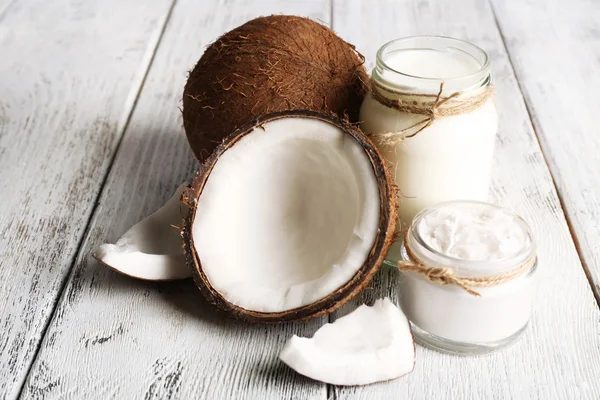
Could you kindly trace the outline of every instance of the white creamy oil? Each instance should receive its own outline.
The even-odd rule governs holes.
[[[476,353],[502,347],[514,341],[524,330],[529,320],[534,296],[536,264],[530,263],[535,254],[535,248],[529,228],[522,219],[510,211],[490,204],[477,202],[446,202],[426,209],[415,218],[407,236],[407,244],[411,254],[427,266],[451,269],[456,277],[487,280],[491,277],[504,276],[524,265],[532,266],[510,278],[488,285],[472,287],[480,296],[468,293],[464,288],[454,284],[441,284],[427,279],[424,273],[403,270],[399,285],[400,301],[403,310],[415,328],[415,334],[426,344],[446,351],[464,353]],[[413,261],[404,247],[403,259]]]
[[[408,49],[404,50],[400,50],[390,55],[384,62],[394,71],[406,75],[417,77],[433,79],[444,79],[457,78],[477,72],[482,66],[475,59],[467,55],[443,51],[428,49]],[[393,73],[389,80],[394,81]]]
[[[497,113],[491,96],[482,102],[477,102],[478,98],[491,90],[491,81],[487,56],[482,50],[468,43],[454,39],[435,37],[415,37],[392,41],[381,48],[377,56],[377,65],[372,74],[372,92],[367,95],[362,105],[360,114],[361,128],[377,142],[378,135],[390,133],[401,139],[393,144],[378,145],[382,154],[390,162],[395,182],[399,188],[399,219],[403,228],[407,228],[414,216],[424,208],[442,201],[465,199],[485,201],[487,198],[497,125]],[[415,101],[433,101],[443,85],[441,99],[460,93],[458,100],[467,102],[473,100],[475,106],[467,107],[454,115],[437,116],[426,128],[416,133],[423,125],[410,128],[428,115],[409,113],[381,103],[377,97],[405,105]]]
[[[469,203],[467,204],[454,204],[450,206],[434,210],[423,217],[417,227],[420,236],[427,245],[434,250],[449,257],[463,260],[476,261],[492,261],[501,260],[518,254],[525,246],[529,246],[530,240],[519,219],[515,216],[507,213],[502,209],[482,207]]]

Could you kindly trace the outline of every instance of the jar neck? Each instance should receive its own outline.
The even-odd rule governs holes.
[[[418,36],[393,40],[381,47],[377,53],[376,66],[372,73],[373,89],[388,97],[394,96],[394,92],[433,95],[437,95],[443,82],[443,90],[442,95],[447,96],[457,92],[466,93],[476,93],[489,87],[492,83],[489,59],[486,53],[478,47],[470,43],[456,39],[432,36]]]
[[[405,247],[425,265],[429,267],[438,267],[451,269],[457,277],[480,278],[501,275],[518,268],[527,263],[535,256],[535,245],[529,227],[520,217],[510,211],[491,204],[472,201],[450,201],[428,208],[420,212],[414,219],[405,237]],[[422,235],[419,226],[422,220],[429,214],[436,211],[439,207],[443,207],[454,204],[460,205],[469,204],[496,209],[513,215],[518,225],[526,234],[527,238],[520,249],[508,257],[500,259],[483,261],[462,259],[449,256],[432,248]],[[532,263],[531,270],[538,264]]]

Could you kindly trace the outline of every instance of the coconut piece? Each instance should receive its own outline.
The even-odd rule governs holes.
[[[131,228],[114,244],[103,244],[94,252],[93,257],[116,271],[136,278],[148,280],[174,280],[187,278],[191,276],[191,272],[186,264],[185,257],[182,247],[180,230],[178,226],[182,224],[182,218],[188,211],[187,207],[180,203],[181,192],[186,185],[181,185],[173,196],[164,206]]]
[[[191,208],[184,229],[184,245],[197,284],[209,301],[236,317],[252,321],[279,322],[309,318],[335,310],[360,291],[380,267],[391,244],[395,226],[397,202],[390,175],[378,151],[362,132],[353,126],[337,118],[310,111],[290,111],[264,116],[237,131],[222,143],[198,172],[189,190],[184,193],[184,200]]]
[[[296,109],[307,109],[336,114],[340,117],[348,116],[352,122],[357,122],[359,109],[367,89],[368,78],[363,64],[365,59],[355,51],[354,47],[341,39],[330,29],[310,19],[296,16],[273,15],[254,19],[225,34],[208,47],[189,76],[183,95],[183,116],[185,130],[192,149],[199,160],[204,161],[222,140],[236,129],[251,122],[259,116],[268,113]]]
[[[310,338],[302,338],[295,335],[288,340],[279,356],[282,361],[297,372],[313,379],[327,383],[339,385],[363,385],[398,378],[411,372],[414,368],[415,356],[415,347],[413,337],[408,320],[402,312],[388,299],[377,300],[372,307],[362,305],[351,313],[331,323],[324,325]]]

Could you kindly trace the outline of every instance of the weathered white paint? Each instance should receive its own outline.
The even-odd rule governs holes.
[[[0,0],[0,20],[3,16],[8,10],[11,5],[16,1],[14,0]]]
[[[554,398],[600,398],[600,316],[584,276],[489,4],[475,0],[412,0],[371,2],[366,0],[261,1],[237,0],[202,4],[189,0],[179,0],[171,17],[87,235],[58,308],[24,388],[23,398],[249,398],[385,399],[390,398]],[[230,321],[203,302],[191,281],[172,283],[141,283],[108,270],[89,258],[90,251],[105,240],[112,240],[165,201],[179,183],[190,177],[195,166],[183,134],[178,106],[186,74],[207,44],[225,31],[256,15],[283,12],[329,21],[332,5],[334,29],[372,60],[377,47],[386,40],[411,34],[446,34],[473,41],[488,50],[493,58],[501,122],[494,174],[493,199],[523,215],[532,226],[540,244],[541,284],[532,328],[517,346],[493,356],[478,358],[449,357],[419,348],[416,369],[410,376],[387,383],[358,388],[329,387],[298,376],[277,361],[277,353],[290,334],[311,335],[325,320],[278,326],[249,325]],[[125,3],[15,2],[0,19],[0,49],[13,57],[0,57],[0,190],[5,211],[0,213],[0,328],[0,397],[15,397],[71,261],[115,146],[135,98],[168,11],[169,2],[145,3],[143,9]],[[571,103],[557,103],[554,117],[543,90],[565,91],[570,99],[575,92],[536,76],[540,68],[530,69],[529,49],[540,57],[554,57],[550,71],[567,76],[571,64],[552,54],[553,45],[536,42],[536,25],[576,32],[598,20],[592,4],[569,22],[554,23],[563,16],[557,6],[537,0],[528,6],[495,4],[509,51],[516,51],[523,60],[512,59],[528,100],[534,102],[534,123],[542,129],[543,145],[549,146],[544,135],[559,125],[557,118]],[[571,134],[569,144],[584,149],[574,155],[560,147],[549,147],[580,169],[565,170],[558,186],[576,172],[583,184],[597,157]],[[387,294],[395,297],[396,272],[386,269],[361,298],[369,301]],[[576,208],[582,213],[596,209],[588,191]],[[538,9],[540,20],[524,17],[511,20],[520,7],[531,14]],[[592,76],[593,62],[586,58],[579,75]],[[576,132],[595,146],[593,132]],[[570,52],[566,41],[556,48]],[[592,251],[598,236],[588,238]],[[577,57],[589,57],[580,46]],[[541,18],[554,17],[552,25]]]
[[[465,358],[441,355],[419,347],[415,371],[406,378],[368,387],[334,389],[339,399],[386,399],[391,398],[440,399],[446,398],[463,399],[519,398],[532,399],[600,398],[600,314],[580,263],[546,165],[534,133],[508,57],[489,5],[478,0],[448,1],[378,1],[377,6],[358,1],[339,0],[334,2],[333,27],[373,61],[378,45],[396,37],[420,34],[437,34],[461,38],[474,42],[488,51],[492,59],[497,91],[497,103],[501,119],[494,167],[491,199],[518,212],[530,223],[539,244],[540,274],[541,280],[531,328],[516,346],[495,355],[476,358]],[[511,22],[511,29],[518,20],[520,32],[529,32],[532,44],[545,36],[537,32],[535,23],[525,15],[514,19],[520,8],[515,6],[504,17]],[[387,291],[397,277],[394,270],[386,270],[374,285],[376,289],[363,295],[370,300]],[[588,170],[570,170],[565,179],[576,173],[583,179],[592,172],[593,157],[579,163],[588,165]],[[548,121],[557,121],[569,107],[565,105],[546,109],[556,114]],[[522,62],[522,68],[534,77],[548,61],[539,59],[539,70]],[[575,62],[571,56],[564,64],[562,82],[567,85],[568,66]],[[545,3],[539,0],[530,5],[532,14]],[[570,135],[569,140],[583,147],[587,144]],[[587,135],[592,136],[597,128],[591,128]],[[521,46],[520,51],[527,54],[527,47]],[[580,209],[586,210],[584,203],[579,202]],[[515,41],[522,37],[523,33],[515,35]],[[547,51],[557,51],[550,44]],[[567,92],[569,101],[575,93]],[[346,312],[353,306],[349,306],[339,313]],[[546,102],[539,104],[552,104],[549,97]],[[589,239],[598,243],[597,237]]]
[[[579,1],[515,2],[493,1],[493,6],[521,88],[533,120],[534,125],[560,194],[569,220],[578,242],[580,255],[589,274],[599,303],[600,302],[600,115],[598,111],[600,84],[600,1]]]
[[[133,4],[115,0],[78,2],[62,0],[48,2],[42,0],[18,1],[0,1],[0,266],[0,398],[14,398],[20,390],[68,273],[116,146],[132,107],[171,4],[171,0],[156,0]]]
[[[200,292],[191,281],[168,283],[145,283],[115,273],[89,258],[90,252],[98,244],[116,239],[129,227],[164,203],[182,181],[189,179],[196,166],[183,131],[179,106],[187,71],[192,68],[207,44],[226,31],[256,16],[281,12],[306,15],[328,21],[329,5],[326,1],[297,2],[289,1],[249,1],[241,0],[213,3],[179,0],[174,8],[102,195],[88,235],[78,256],[74,271],[24,389],[24,398],[127,399],[164,399],[171,398],[238,399],[326,398],[326,385],[308,380],[284,366],[276,356],[291,334],[311,335],[327,318],[302,323],[279,325],[251,325],[230,320],[205,303]]]

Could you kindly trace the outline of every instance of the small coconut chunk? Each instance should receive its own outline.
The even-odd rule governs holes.
[[[103,244],[92,255],[98,260],[115,270],[129,276],[146,280],[176,280],[190,277],[191,273],[186,264],[180,232],[176,227],[182,223],[182,213],[188,213],[187,207],[180,203],[182,185],[164,206],[131,228],[114,244]]]
[[[372,307],[362,305],[350,314],[320,328],[312,338],[302,338],[295,336],[289,339],[279,356],[282,361],[299,373],[316,380],[337,385],[363,385],[398,378],[411,372],[414,368],[415,354],[415,347],[409,323],[405,315],[387,298],[376,301]]]

